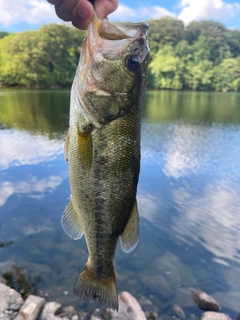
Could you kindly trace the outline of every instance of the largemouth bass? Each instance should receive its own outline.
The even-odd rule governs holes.
[[[70,125],[65,145],[65,155],[68,161],[71,195],[70,200],[62,216],[62,226],[66,233],[74,239],[80,239],[84,233],[89,253],[89,259],[77,279],[74,288],[74,293],[86,300],[93,298],[103,305],[118,310],[118,301],[116,283],[113,265],[113,260],[119,236],[123,252],[131,252],[137,245],[139,233],[139,219],[136,196],[140,165],[140,131],[143,99],[144,95],[149,51],[147,39],[148,23],[112,23],[107,20],[99,20],[94,16],[88,28],[88,34],[82,44],[82,50],[79,63],[71,90]]]

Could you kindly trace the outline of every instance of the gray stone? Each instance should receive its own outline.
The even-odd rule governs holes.
[[[171,288],[171,287],[165,277],[160,274],[154,275],[145,275],[140,278],[140,281],[149,289],[147,290],[153,294],[156,294],[160,296],[162,300],[167,300],[171,299],[174,293]]]
[[[120,294],[119,295],[119,311],[117,312],[113,310],[108,308],[103,310],[103,318],[106,320],[146,320],[146,317],[140,305],[136,299],[129,293],[125,291]]]
[[[227,315],[223,313],[221,313],[210,311],[206,311],[208,312],[204,312],[199,318],[199,320],[231,320],[231,318]]]
[[[42,312],[40,316],[40,320],[54,320],[65,319],[69,319],[65,317],[61,318],[60,317],[55,315],[60,309],[61,311],[61,304],[56,302],[49,302],[45,304]]]
[[[17,315],[16,320],[26,320],[24,319],[31,320],[36,320],[38,316],[43,305],[44,305],[45,299],[41,297],[33,295],[29,295],[28,297],[22,306]]]
[[[174,313],[175,314],[180,317],[180,318],[185,319],[185,317],[186,317],[184,312],[180,306],[176,304],[174,304],[172,308],[172,309]]]
[[[67,306],[65,307],[61,310],[59,307],[59,309],[55,311],[55,316],[58,310],[62,312],[58,315],[62,318],[63,317],[67,317],[68,319],[75,320],[79,320],[79,316],[77,315],[75,310],[73,306]]]
[[[78,312],[78,314],[79,320],[84,320],[88,319],[89,314],[85,312],[81,311],[82,312]]]
[[[0,283],[7,284],[7,281],[4,277],[0,276]]]
[[[158,318],[158,316],[156,312],[152,311],[146,311],[145,314],[147,320],[157,320]]]
[[[193,286],[196,282],[191,268],[180,261],[179,257],[178,257],[173,254],[167,251],[164,255],[160,256],[159,256],[152,262],[152,266],[149,266],[148,269],[151,268],[156,274],[156,269],[158,274],[162,274],[165,278],[172,290],[176,290],[179,286],[180,285],[185,287],[188,286]]]
[[[9,287],[2,283],[0,283],[0,314],[1,314],[6,310],[19,310],[24,302],[23,298],[21,296],[18,292],[13,289],[9,288]]]
[[[0,314],[0,320],[10,320],[11,318],[7,315],[3,313],[4,314]]]
[[[192,298],[191,292],[191,288],[180,288],[177,290],[177,294],[175,299],[174,302],[179,305],[183,308],[188,307],[192,307],[194,306],[194,302]]]
[[[219,311],[220,307],[216,300],[206,293],[202,291],[193,289],[191,289],[192,298],[198,307],[204,310],[211,311]]]

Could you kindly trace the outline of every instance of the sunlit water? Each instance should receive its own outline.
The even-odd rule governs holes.
[[[141,171],[138,192],[138,201],[141,220],[139,244],[134,252],[125,255],[118,246],[115,258],[115,267],[119,291],[127,290],[137,297],[145,310],[156,310],[159,314],[172,315],[171,306],[177,302],[192,319],[201,313],[193,304],[187,293],[189,287],[203,290],[215,297],[222,307],[222,311],[235,318],[240,310],[240,144],[240,95],[233,93],[226,94],[161,91],[159,92],[147,92],[146,96],[142,129],[142,152]],[[97,304],[80,302],[72,293],[73,283],[88,257],[84,239],[73,241],[63,231],[60,224],[60,218],[69,197],[68,169],[63,157],[63,145],[68,125],[69,91],[45,91],[5,90],[1,89],[0,97],[0,274],[11,274],[13,283],[21,282],[19,288],[24,285],[30,290],[44,296],[49,300],[58,300],[64,305],[72,304],[77,308],[93,309]]]

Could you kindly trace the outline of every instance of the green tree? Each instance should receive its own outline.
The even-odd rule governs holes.
[[[185,83],[186,87],[190,89],[197,90],[212,90],[213,88],[212,84],[213,78],[213,65],[211,61],[207,60],[201,60],[203,61],[198,61],[200,62],[196,64],[194,63],[189,63],[186,67],[186,71],[184,75]]]
[[[214,68],[214,89],[217,91],[239,91],[240,89],[240,57],[236,58],[230,58],[223,60],[221,64],[220,64]]]
[[[5,37],[5,36],[9,35],[9,33],[4,31],[0,31],[0,39]]]
[[[156,53],[159,49],[160,48],[166,45],[176,45],[177,43],[185,38],[185,30],[183,22],[180,20],[174,19],[170,17],[166,17],[156,20],[149,20],[149,39],[151,50],[152,53]]]
[[[227,30],[227,42],[230,48],[231,53],[233,57],[236,57],[240,55],[240,30]]]
[[[186,29],[186,36],[189,44],[194,44],[201,36],[207,46],[210,53],[209,59],[213,62],[214,65],[218,64],[225,58],[231,57],[231,53],[230,48],[227,41],[228,37],[227,29],[220,23],[215,22],[211,21],[204,21],[198,22],[194,21],[189,24]]]
[[[183,89],[183,83],[184,63],[176,55],[174,51],[172,46],[165,46],[157,52],[149,66],[149,85],[157,89],[165,88],[170,89]]]
[[[29,31],[4,37],[0,42],[0,83],[7,85],[14,85],[16,84],[26,86],[38,85],[43,86],[48,85],[60,85],[64,86],[71,85],[77,64],[79,55],[81,41],[84,37],[84,33],[78,30],[62,25],[54,24],[42,27],[37,31]]]

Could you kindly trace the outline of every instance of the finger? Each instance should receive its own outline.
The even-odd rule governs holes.
[[[55,6],[56,13],[60,19],[64,20],[65,21],[70,21],[71,19],[71,15],[74,8],[77,5],[78,1],[79,0],[64,0],[59,3],[59,4]],[[55,1],[57,0],[53,0]]]
[[[91,20],[94,12],[93,8],[90,2],[86,0],[80,0],[76,6],[74,8],[71,15],[71,20],[73,25],[78,28],[83,30],[87,29],[87,27]]]
[[[54,5],[58,5],[63,1],[61,0],[47,0],[50,4]]]
[[[95,3],[95,7],[96,13],[99,19],[103,19],[107,17],[107,15],[113,12],[117,9],[118,5],[118,0],[95,0],[94,5]]]

